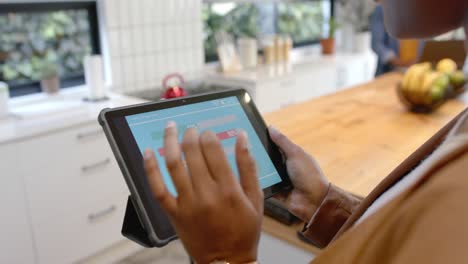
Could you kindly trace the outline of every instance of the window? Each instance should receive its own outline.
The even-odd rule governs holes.
[[[222,1],[211,0],[204,3],[203,9],[204,31],[204,40],[205,56],[207,61],[217,60],[215,34],[217,31],[225,31],[231,34],[235,37],[251,37],[260,38],[264,36],[275,34],[280,34],[289,35],[292,39],[295,47],[317,43],[326,28],[326,23],[333,14],[333,6],[334,0],[310,0],[294,1],[286,0],[280,1],[276,0],[266,1]]]
[[[84,76],[82,62],[85,55],[100,53],[97,11],[95,1],[80,1],[75,2],[20,3],[14,4],[0,4],[0,81],[6,82],[10,87],[11,96],[18,96],[33,93],[40,92],[40,82],[42,69],[51,64],[56,66],[60,79],[62,88],[84,84]]]

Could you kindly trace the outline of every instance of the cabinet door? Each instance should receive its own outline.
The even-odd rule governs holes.
[[[336,68],[331,65],[322,65],[322,67],[314,67],[306,71],[302,71],[295,74],[297,81],[295,87],[294,102],[298,103],[306,101],[328,94],[332,93],[336,91]]]
[[[28,202],[31,214],[31,220],[36,244],[38,263],[72,263],[92,255],[122,240],[120,232],[128,192],[122,176],[100,127],[96,125],[76,127],[75,128],[38,137],[19,143],[19,148]]]
[[[280,108],[281,102],[280,93],[281,95],[281,88],[279,84],[271,82],[272,83],[261,83],[256,86],[255,91],[255,102],[258,109],[262,114],[266,113],[271,112]]]
[[[18,157],[17,148],[13,145],[0,145],[0,170],[1,174],[0,195],[1,220],[0,221],[0,263],[34,263],[34,255],[32,237],[26,202],[22,176],[19,171],[17,157]]]
[[[370,80],[369,78],[372,78],[372,76],[369,76],[369,60],[366,56],[362,55],[362,56],[351,59],[345,63],[343,63],[338,67],[337,72],[338,76],[337,81],[337,86],[338,90],[345,89],[364,83]]]

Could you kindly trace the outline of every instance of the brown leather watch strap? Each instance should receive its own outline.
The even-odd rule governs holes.
[[[303,234],[311,243],[320,248],[326,247],[349,217],[355,209],[359,206],[361,199],[331,184],[330,183],[327,193],[322,202],[308,223],[307,222],[302,231]]]

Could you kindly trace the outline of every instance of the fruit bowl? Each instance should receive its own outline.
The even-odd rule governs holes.
[[[463,71],[457,69],[457,65],[452,59],[443,59],[435,66],[429,62],[424,62],[415,64],[408,68],[404,75],[402,80],[397,86],[397,93],[398,97],[408,110],[419,113],[427,113],[431,112],[440,106],[449,99],[455,97],[464,92],[467,88],[468,78]]]
[[[464,86],[457,88],[451,85],[446,88],[444,93],[439,100],[434,100],[430,102],[414,102],[413,98],[412,98],[402,89],[402,85],[400,82],[397,86],[396,91],[399,99],[402,103],[409,111],[417,113],[429,113],[435,110],[442,105],[448,100],[456,97],[468,90],[468,84],[465,84]]]

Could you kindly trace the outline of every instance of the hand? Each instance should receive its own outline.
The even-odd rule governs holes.
[[[216,260],[225,261],[232,263],[246,263],[256,261],[258,245],[263,215],[263,193],[259,185],[255,163],[248,149],[248,141],[245,132],[238,134],[235,151],[240,180],[237,180],[229,164],[221,144],[213,132],[205,132],[199,137],[197,130],[193,128],[187,129],[184,135],[182,145],[182,151],[177,141],[177,129],[174,122],[169,122],[164,134],[164,145],[166,165],[176,188],[178,194],[175,198],[168,191],[163,181],[156,159],[152,150],[146,150],[144,154],[144,163],[150,186],[155,198],[166,211],[180,239],[184,245],[188,253],[196,263],[210,263]],[[183,151],[186,165],[180,156]]]
[[[309,221],[320,204],[327,191],[328,191],[329,183],[315,160],[301,148],[292,142],[284,135],[274,128],[270,126],[269,131],[270,135],[274,143],[278,145],[286,158],[286,164],[288,173],[294,187],[292,191],[284,197],[277,197],[284,201],[290,212],[305,222]]]

